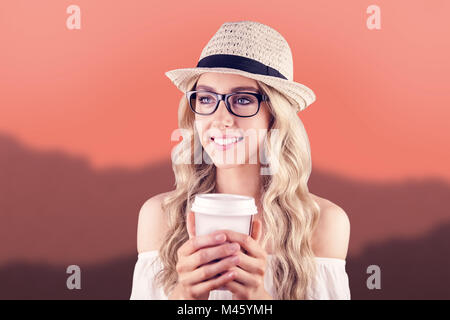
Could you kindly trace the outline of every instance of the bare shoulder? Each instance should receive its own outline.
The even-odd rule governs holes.
[[[345,260],[347,255],[350,235],[350,222],[346,213],[342,208],[330,201],[312,194],[311,194],[320,207],[320,213],[318,222],[312,237],[312,249],[316,257],[324,257],[344,259]]]
[[[161,193],[154,196],[145,201],[141,208],[139,213],[137,233],[137,249],[139,253],[147,251],[158,250],[162,242],[165,233],[167,229],[167,223],[161,207],[161,203],[166,196],[173,191],[168,191],[170,192]]]

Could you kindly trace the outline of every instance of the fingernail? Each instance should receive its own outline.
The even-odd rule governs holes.
[[[234,257],[230,260],[234,263],[238,263],[239,261],[239,257],[237,256]]]
[[[234,243],[230,246],[232,251],[237,251],[239,248],[240,247],[239,244],[235,243]]]
[[[224,241],[225,239],[225,235],[223,234],[218,234],[220,235],[216,235],[215,239],[218,241]]]
[[[229,279],[230,278],[234,276],[234,272],[232,272],[228,274]]]

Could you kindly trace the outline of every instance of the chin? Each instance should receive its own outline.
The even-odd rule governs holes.
[[[230,169],[238,167],[244,165],[242,164],[228,164],[218,163],[215,161],[213,161],[214,165],[218,168],[223,169]]]
[[[234,168],[245,165],[254,164],[258,164],[259,162],[258,156],[256,152],[255,153],[252,157],[245,156],[245,160],[238,160],[235,156],[233,160],[226,162],[227,160],[225,155],[219,152],[216,152],[216,150],[213,150],[210,154],[208,151],[208,155],[212,162],[217,168],[226,169]],[[249,159],[253,159],[251,163]]]

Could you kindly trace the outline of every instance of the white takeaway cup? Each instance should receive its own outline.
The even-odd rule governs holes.
[[[221,230],[225,229],[249,235],[251,234],[251,228],[253,219],[253,215],[257,214],[257,208],[253,197],[232,194],[218,193],[210,193],[206,194],[197,194],[191,208],[195,215],[195,230],[196,236],[205,235],[212,233],[217,230]],[[218,290],[227,290],[223,288],[218,288]]]

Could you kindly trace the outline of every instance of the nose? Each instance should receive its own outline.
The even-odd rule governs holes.
[[[227,108],[224,99],[219,102],[218,108],[214,114],[214,121],[217,122],[222,125],[230,126],[233,124],[234,120],[234,116],[229,112]]]

